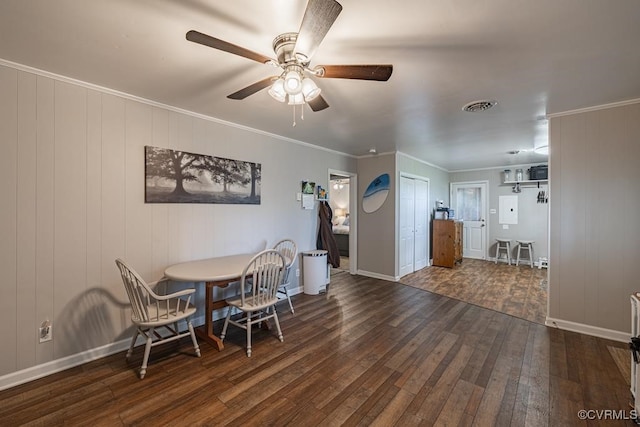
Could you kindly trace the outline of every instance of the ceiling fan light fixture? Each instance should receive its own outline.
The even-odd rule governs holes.
[[[301,105],[305,103],[304,97],[302,93],[299,93],[295,94],[289,94],[288,99],[288,105]]]
[[[284,79],[284,88],[286,92],[290,95],[295,95],[301,93],[302,89],[302,78],[300,72],[294,68],[286,72]]]
[[[315,83],[312,79],[308,78],[304,78],[302,81],[302,92],[304,96],[305,101],[310,101],[316,98],[321,94],[321,90]]]
[[[284,85],[284,78],[278,78],[271,87],[268,91],[269,95],[270,95],[276,100],[280,102],[285,102],[287,93],[286,93]]]

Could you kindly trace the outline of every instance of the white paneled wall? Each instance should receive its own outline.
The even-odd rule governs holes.
[[[37,365],[53,359],[53,342],[37,344],[30,331],[35,332],[38,323],[53,315],[54,302],[54,218],[54,164],[53,160],[55,151],[54,134],[54,81],[41,77],[37,77],[36,85],[37,91],[36,115],[38,119],[34,124],[37,130],[36,175],[36,254],[35,258],[36,280],[36,286],[31,297],[36,303],[35,311],[28,311],[24,314],[33,320],[19,330],[12,331],[16,336],[20,334],[32,338],[31,345],[16,350],[19,360],[30,360],[29,353],[35,351]],[[0,291],[5,292],[4,283]],[[11,142],[2,140],[3,145]],[[20,370],[25,366],[19,365]],[[10,282],[6,285],[11,286]]]
[[[3,289],[0,301],[0,339],[4,339],[3,343],[10,348],[15,347],[19,344],[16,333],[18,325],[18,308],[23,308],[26,304],[22,301],[18,301],[17,270],[18,247],[17,242],[17,226],[18,156],[17,132],[18,122],[17,118],[18,98],[18,73],[14,70],[0,67],[0,115],[0,142],[2,146],[0,150],[0,182],[3,188],[1,193],[0,208],[0,270],[2,274],[0,285]],[[0,365],[16,369],[18,365],[16,352],[6,351],[0,351]],[[26,288],[20,295],[23,300],[29,292]],[[32,289],[31,296],[33,295],[34,285],[26,283],[25,286]],[[33,360],[33,353],[29,358]],[[33,326],[33,321],[28,323]]]
[[[129,311],[114,259],[123,256],[149,281],[159,278],[167,264],[212,256],[262,250],[284,237],[294,238],[302,251],[315,248],[317,211],[302,210],[295,198],[302,179],[311,179],[326,187],[327,169],[355,171],[355,160],[341,154],[313,148],[260,133],[248,131],[105,90],[100,90],[62,78],[56,78],[0,65],[0,182],[2,186],[0,209],[0,340],[4,347],[0,354],[0,386],[2,377],[118,342],[129,336]],[[261,205],[144,204],[144,145],[149,145],[262,163]],[[39,344],[37,334],[38,324],[47,319],[53,322],[53,341]],[[204,290],[198,289],[198,303],[203,307]]]
[[[18,92],[22,95],[17,105],[18,114],[17,129],[18,143],[16,148],[17,154],[16,213],[24,211],[24,215],[17,215],[15,235],[19,237],[16,250],[16,261],[17,283],[21,284],[16,288],[17,296],[17,326],[28,327],[35,332],[36,320],[25,314],[34,310],[34,301],[33,296],[36,289],[36,271],[34,263],[36,258],[36,188],[37,170],[34,163],[37,152],[37,132],[33,124],[37,115],[36,104],[36,76],[22,73],[18,75]],[[33,346],[33,336],[17,335],[17,348]],[[18,359],[18,366],[27,366],[34,363],[35,355],[32,351],[27,360]]]

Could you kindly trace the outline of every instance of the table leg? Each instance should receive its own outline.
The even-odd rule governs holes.
[[[200,338],[217,347],[219,351],[225,348],[221,339],[214,334],[213,321],[213,311],[227,306],[226,302],[223,300],[214,301],[213,296],[213,287],[227,287],[230,281],[221,281],[219,282],[206,282],[205,297],[206,298],[205,305],[205,321],[204,330],[200,328],[196,328],[196,333]]]

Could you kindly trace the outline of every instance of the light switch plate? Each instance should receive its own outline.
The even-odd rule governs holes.
[[[509,225],[508,224],[504,224],[503,223],[502,228],[506,230],[507,229],[509,229]]]

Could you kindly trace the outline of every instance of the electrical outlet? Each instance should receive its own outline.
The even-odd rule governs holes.
[[[45,342],[53,340],[52,339],[52,325],[50,321],[49,320],[45,320],[41,325],[39,329],[39,342],[41,343]]]
[[[300,275],[300,269],[296,269],[296,277],[299,277]]]

